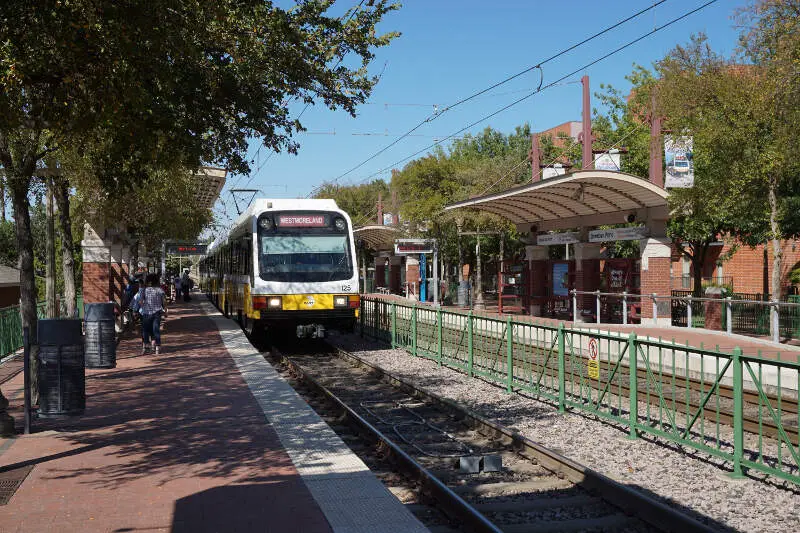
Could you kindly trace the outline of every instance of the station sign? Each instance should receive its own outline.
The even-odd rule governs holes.
[[[577,232],[563,232],[561,233],[552,233],[537,235],[537,245],[545,245],[547,246],[551,245],[572,244],[580,242],[580,234]]]
[[[426,254],[433,253],[434,249],[434,241],[425,239],[395,239],[395,255],[405,255]]]
[[[649,229],[644,226],[637,226],[635,227],[628,227],[599,230],[593,230],[589,231],[588,242],[596,243],[600,242],[613,241],[636,240],[649,236]]]
[[[206,255],[208,244],[178,243],[167,243],[165,246],[166,253],[172,255]]]

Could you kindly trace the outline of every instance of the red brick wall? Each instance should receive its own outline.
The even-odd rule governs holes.
[[[109,288],[110,284],[109,267],[108,263],[105,262],[101,263],[83,263],[83,299],[85,303],[100,303],[109,301]]]
[[[750,293],[770,293],[773,263],[771,245],[767,246],[766,258],[764,253],[765,249],[764,245],[760,245],[754,248],[744,245],[740,245],[732,258],[722,263],[722,275],[723,279],[733,278],[733,284],[735,292]],[[794,241],[784,241],[782,247],[784,256],[781,270],[782,281],[781,285],[784,290],[790,284],[788,279],[789,273],[800,265],[800,242]],[[719,256],[729,252],[731,246],[727,244],[722,247],[714,247],[710,249],[705,262],[703,276],[717,278],[718,272],[716,261]],[[679,276],[681,272],[678,255],[674,255],[672,259],[676,262],[673,272],[673,276]]]
[[[670,268],[671,262],[669,257],[651,257],[647,259],[648,267],[646,271],[642,263],[641,278],[641,295],[648,296],[654,293],[658,295],[670,295],[671,291]],[[653,318],[652,300],[648,298],[642,298],[641,315],[644,318]],[[669,317],[669,303],[667,300],[666,304],[659,302],[659,318]]]
[[[413,290],[414,294],[418,295],[419,291],[420,271],[418,264],[412,265],[406,264],[406,281],[409,286],[409,296]]]
[[[600,259],[586,259],[581,262],[582,271],[575,270],[575,290],[579,292],[589,292],[598,290],[600,286]],[[578,295],[578,304],[579,310],[585,310],[594,312],[596,309],[596,297],[591,295]]]

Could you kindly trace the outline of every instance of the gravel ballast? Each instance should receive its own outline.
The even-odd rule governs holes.
[[[355,335],[343,335],[330,337],[331,342],[376,366],[423,389],[462,404],[479,414],[515,430],[526,437],[627,485],[638,488],[668,503],[691,509],[697,517],[720,529],[732,528],[740,531],[757,532],[800,531],[800,486],[772,478],[765,481],[754,479],[733,480],[728,477],[729,468],[720,468],[722,461],[694,451],[681,451],[672,444],[666,445],[651,437],[628,440],[626,431],[607,422],[570,412],[561,415],[553,405],[516,394],[509,394],[496,386],[444,367],[424,358],[415,358],[403,350],[394,350]]]

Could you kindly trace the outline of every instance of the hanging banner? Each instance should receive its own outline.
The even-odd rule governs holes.
[[[612,150],[608,152],[600,154],[595,154],[594,159],[594,169],[596,170],[621,171],[620,162],[620,154],[618,150]]]
[[[628,227],[599,230],[590,230],[588,236],[588,241],[594,243],[612,241],[637,240],[649,236],[649,229],[644,226],[637,226],[635,227]]]
[[[572,244],[580,242],[580,234],[577,232],[563,232],[561,233],[552,233],[537,235],[537,245],[547,245]]]
[[[390,213],[384,213],[383,216],[383,222],[382,220],[383,225],[389,226],[393,224],[392,223],[393,215]]]
[[[693,138],[689,136],[677,136],[665,135],[665,163],[666,167],[665,188],[692,188],[694,184],[693,149]]]

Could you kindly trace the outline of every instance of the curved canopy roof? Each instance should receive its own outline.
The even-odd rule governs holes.
[[[371,248],[375,250],[381,250],[392,249],[395,239],[401,235],[400,230],[392,226],[376,225],[369,225],[354,229],[354,235],[356,239],[361,239]]]
[[[610,171],[587,170],[579,171],[534,183],[512,188],[502,192],[466,200],[446,206],[445,211],[468,207],[485,211],[499,215],[516,224],[533,224],[556,227],[609,224],[621,222],[620,213],[637,213],[637,218],[647,216],[663,219],[667,218],[667,191],[642,178],[628,174]]]

